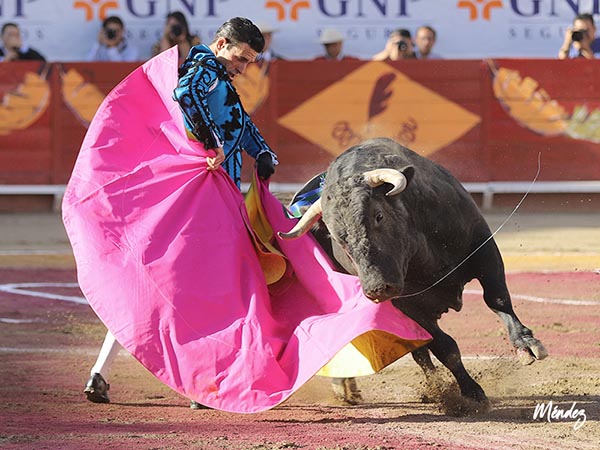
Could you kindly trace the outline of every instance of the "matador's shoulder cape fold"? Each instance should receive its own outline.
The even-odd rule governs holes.
[[[294,222],[264,183],[257,183],[247,209],[243,197],[224,170],[206,171],[206,157],[211,155],[198,142],[187,139],[179,106],[170,98],[177,83],[177,48],[158,55],[133,72],[106,97],[87,132],[63,201],[63,220],[76,257],[79,285],[97,315],[127,350],[160,380],[183,395],[210,407],[227,411],[247,413],[268,409],[282,402],[332,359],[343,348],[353,348],[354,355],[363,355],[375,371],[431,339],[426,332],[388,303],[376,305],[363,296],[358,278],[334,272],[326,256],[310,236],[289,242],[272,239],[272,231],[289,230]],[[355,371],[332,368],[331,374],[349,376]],[[352,341],[358,345],[346,347]]]

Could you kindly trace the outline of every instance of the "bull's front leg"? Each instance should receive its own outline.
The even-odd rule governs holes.
[[[412,351],[412,356],[414,360],[419,366],[424,373],[427,385],[427,389],[423,396],[422,400],[425,402],[435,402],[436,397],[439,390],[436,375],[436,368],[431,359],[429,349],[425,346]]]
[[[435,370],[435,366],[432,361],[430,355],[429,351],[427,347],[421,347],[418,349],[412,351],[412,356],[414,360],[419,366],[423,371],[426,377],[428,378],[434,374]]]
[[[468,374],[462,362],[460,351],[456,342],[453,338],[440,329],[436,322],[435,324],[423,327],[433,336],[432,341],[428,344],[428,348],[439,361],[446,367],[447,367],[454,376],[459,386],[461,393],[464,397],[470,398],[478,402],[487,403],[488,399],[480,385]]]
[[[511,343],[516,348],[518,357],[521,363],[528,366],[536,360],[542,360],[548,356],[548,352],[540,341],[534,337],[532,331],[520,322],[513,309],[509,292],[504,283],[489,283],[485,285],[481,282],[484,289],[484,299],[489,308],[493,310],[501,319],[505,325],[507,329]]]
[[[398,300],[393,300],[394,306],[416,322],[432,335],[432,340],[426,347],[454,376],[459,386],[462,396],[483,403],[488,403],[486,395],[481,387],[467,372],[462,362],[459,348],[455,340],[439,328],[437,319],[438,313],[443,311],[447,305],[452,304],[444,296],[436,295],[427,295],[420,297],[416,297],[408,301]],[[418,351],[413,353],[413,357],[426,374],[433,374],[431,368],[432,364],[428,354]],[[445,294],[447,290],[442,290],[438,293]]]

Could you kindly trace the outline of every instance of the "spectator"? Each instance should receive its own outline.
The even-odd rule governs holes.
[[[110,16],[103,21],[101,30],[99,31],[97,41],[93,46],[87,56],[87,61],[125,62],[135,61],[139,60],[139,54],[136,47],[127,42],[123,20],[116,16]]]
[[[265,46],[263,52],[258,56],[257,62],[263,62],[268,63],[274,60],[283,60],[284,58],[280,55],[275,52],[271,46],[274,33],[278,31],[278,29],[274,28],[271,24],[267,23],[258,23],[257,26],[261,32],[264,38],[265,42]]]
[[[201,148],[214,150],[215,157],[207,157],[208,171],[215,170],[222,166],[239,188],[241,183],[242,150],[255,159],[258,176],[266,180],[274,173],[277,157],[268,145],[244,109],[231,83],[236,76],[243,74],[248,64],[253,63],[264,47],[264,39],[259,29],[248,19],[236,17],[226,22],[218,29],[212,42],[208,45],[200,45],[193,47],[184,64],[180,66],[178,86],[167,87],[174,90],[174,99],[178,102],[184,117],[184,122],[188,137],[199,141]],[[109,403],[109,385],[105,379],[116,356],[121,347],[112,334],[108,332],[84,390],[88,400],[95,403]],[[189,407],[196,409],[203,407],[193,400]],[[119,131],[126,128],[126,124],[119,124]]]
[[[576,16],[571,27],[568,27],[565,33],[564,39],[558,54],[558,59],[566,59],[579,57],[589,59],[593,59],[600,56],[600,39],[596,38],[596,28],[592,14],[583,13]]]
[[[440,59],[442,57],[431,51],[436,43],[437,34],[434,28],[430,26],[425,25],[419,27],[416,32],[415,39],[415,43],[416,47],[415,52],[417,59]]]
[[[357,58],[350,56],[343,55],[343,47],[344,37],[342,33],[337,30],[329,28],[324,30],[321,35],[319,41],[324,47],[325,53],[314,60],[331,60],[335,61],[350,60],[356,60]]]
[[[176,45],[178,46],[179,56],[179,63],[182,64],[188,55],[192,47],[200,44],[200,38],[196,35],[191,35],[187,20],[184,14],[179,11],[168,13],[166,22],[161,39],[152,46],[152,57]]]
[[[45,61],[45,58],[37,51],[24,44],[22,38],[20,28],[16,23],[8,22],[2,26],[1,36],[0,61],[11,62],[9,61],[26,60],[32,60]]]
[[[416,57],[414,50],[413,43],[410,31],[406,29],[397,29],[392,32],[389,37],[385,47],[382,51],[373,56],[372,60],[379,61],[394,61],[408,59],[415,59]]]

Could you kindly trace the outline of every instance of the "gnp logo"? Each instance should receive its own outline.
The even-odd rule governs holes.
[[[265,8],[271,8],[275,10],[277,14],[277,20],[282,21],[286,19],[288,11],[290,20],[297,21],[299,17],[299,13],[300,9],[304,8],[308,9],[311,6],[309,1],[305,0],[268,0],[265,4]]]
[[[417,0],[365,0],[355,1],[347,0],[317,0],[312,2],[308,0],[267,0],[264,5],[268,9],[272,9],[276,11],[278,21],[282,21],[288,19],[294,21],[299,21],[300,10],[315,9],[319,15],[329,18],[338,19],[349,19],[396,18],[409,17],[408,11],[409,3]]]
[[[497,8],[502,8],[503,4],[501,0],[461,0],[457,3],[458,8],[466,8],[469,12],[469,20],[473,21],[477,20],[480,16],[485,20],[491,20],[491,13],[492,9]]]
[[[83,9],[85,16],[86,21],[91,21],[95,18],[95,14],[97,11],[97,16],[100,20],[104,20],[108,16],[107,11],[110,9],[118,9],[119,5],[117,1],[107,0],[75,0],[72,6],[76,9]]]

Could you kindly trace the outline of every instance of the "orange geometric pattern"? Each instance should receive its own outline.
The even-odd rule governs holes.
[[[460,8],[464,8],[468,9],[469,13],[469,21],[476,21],[479,17],[479,11],[478,7],[482,6],[481,16],[485,20],[491,20],[491,10],[494,8],[502,8],[503,4],[501,0],[459,0],[457,6]]]
[[[289,7],[289,16],[292,21],[297,21],[299,18],[299,10],[303,8],[309,9],[311,5],[309,1],[305,0],[269,0],[265,3],[265,7],[275,9],[277,16],[277,20],[281,21],[285,20],[286,16],[286,7]]]
[[[98,19],[103,20],[108,16],[107,11],[110,9],[118,9],[119,5],[117,1],[109,0],[77,0],[73,2],[73,7],[77,9],[83,9],[85,14],[85,20],[88,22],[94,20],[94,9],[98,7]]]

